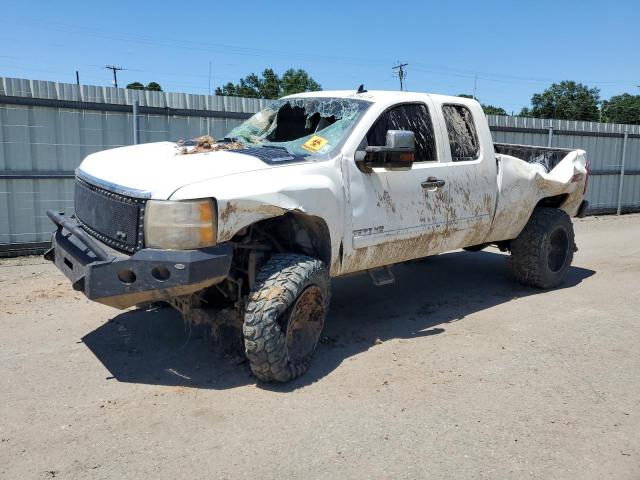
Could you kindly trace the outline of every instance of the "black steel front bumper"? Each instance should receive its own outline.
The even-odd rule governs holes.
[[[53,262],[70,280],[74,289],[82,292],[91,300],[122,309],[139,304],[164,300],[177,296],[189,294],[223,281],[230,271],[233,250],[231,245],[226,244],[195,250],[170,250],[142,249],[130,256],[116,252],[88,235],[77,221],[49,210],[47,214],[58,227],[52,237],[52,247],[44,255],[45,259]]]

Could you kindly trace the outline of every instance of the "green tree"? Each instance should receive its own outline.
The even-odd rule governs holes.
[[[141,90],[158,91],[162,91],[162,89],[160,85],[156,82],[152,82],[148,83],[145,87],[143,83],[137,82],[133,82],[126,85],[126,89]]]
[[[481,107],[486,115],[492,114],[495,115],[507,115],[507,112],[503,108],[481,103]],[[459,94],[456,96],[470,99],[476,99],[473,95],[467,94]]]
[[[160,85],[156,82],[149,82],[145,88],[146,90],[155,91],[162,91],[162,89]]]
[[[215,90],[215,95],[237,96],[238,96],[235,85],[233,83],[229,82],[228,83],[224,85],[221,87],[217,87]]]
[[[597,88],[590,88],[583,84],[572,81],[563,81],[559,83],[554,83],[542,93],[537,93],[533,95],[531,101],[532,107],[528,113],[528,116],[543,118],[548,118],[593,121],[597,121],[599,117],[599,111],[598,107],[600,90]]]
[[[126,85],[126,89],[140,90],[144,90],[145,88],[143,84],[139,82],[133,82]]]
[[[601,111],[601,117],[602,121],[611,123],[632,124],[640,125],[640,95],[632,95],[626,93],[614,96],[609,99],[602,102]]]
[[[490,115],[490,114],[495,115],[507,115],[507,113],[503,108],[490,105],[483,104],[481,105],[485,114]]]
[[[318,91],[322,89],[321,85],[312,78],[309,75],[305,70],[301,69],[295,70],[290,68],[284,72],[281,82],[282,96],[303,92],[312,91]]]
[[[238,96],[254,98],[276,99],[286,95],[308,91],[316,91],[321,90],[321,86],[305,71],[301,69],[295,70],[290,68],[280,77],[273,69],[267,68],[262,72],[261,77],[253,73],[240,80],[236,85],[231,82],[216,88],[215,94],[225,96]]]
[[[524,117],[529,117],[531,116],[531,112],[529,108],[527,107],[523,107],[520,112],[519,115],[519,116]]]

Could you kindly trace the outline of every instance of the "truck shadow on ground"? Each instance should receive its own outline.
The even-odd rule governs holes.
[[[467,315],[525,296],[544,295],[545,291],[518,285],[509,274],[504,255],[489,251],[477,252],[454,252],[395,267],[396,284],[376,288],[365,274],[332,281],[333,294],[330,312],[310,370],[303,377],[286,384],[259,384],[263,388],[280,392],[291,391],[317,381],[337,368],[344,360],[367,350],[380,341],[400,338],[418,341],[438,341],[425,338],[444,333],[447,323],[464,320]],[[178,313],[169,308],[153,311],[131,310],[117,316],[84,337],[83,341],[109,371],[115,381],[209,389],[224,389],[257,383],[246,363],[240,364],[222,356],[216,344],[210,339],[206,327],[196,327],[189,330]],[[594,274],[593,270],[572,266],[562,288],[570,288]]]

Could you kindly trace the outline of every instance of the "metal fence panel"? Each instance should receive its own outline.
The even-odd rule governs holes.
[[[622,204],[628,206],[634,207],[635,209],[640,208],[640,198],[639,194],[640,190],[640,175],[624,175],[623,188]]]
[[[586,198],[590,205],[590,208],[594,210],[603,210],[609,208],[613,209],[616,206],[619,181],[619,175],[595,175],[590,177],[589,184],[587,190]]]
[[[0,245],[21,245],[48,241],[53,226],[45,213],[48,209],[59,211],[73,211],[73,179],[57,178],[48,179],[0,179],[0,233]]]
[[[627,145],[626,157],[625,168],[628,170],[640,170],[640,138],[634,137],[629,137]]]

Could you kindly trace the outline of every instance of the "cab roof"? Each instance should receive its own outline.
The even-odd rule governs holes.
[[[425,95],[440,103],[444,103],[473,104],[478,102],[476,100],[457,96],[451,96],[421,92],[390,91],[380,90],[371,90],[360,93],[355,90],[326,90],[324,91],[305,92],[291,95],[284,98],[307,97],[324,97],[347,98],[360,99],[375,102],[385,102],[416,101]]]

